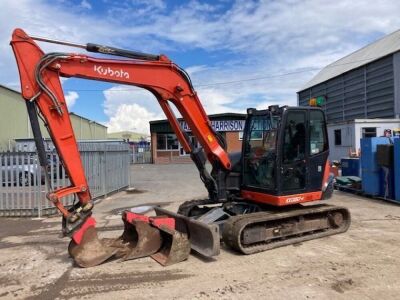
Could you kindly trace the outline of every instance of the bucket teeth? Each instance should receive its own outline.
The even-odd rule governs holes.
[[[149,256],[155,253],[160,249],[162,242],[160,231],[147,223],[142,221],[134,221],[131,223],[125,221],[125,226],[124,231],[120,238],[117,239],[113,245],[113,246],[119,248],[116,256],[126,260],[135,259],[137,258]]]
[[[74,260],[77,265],[84,268],[95,266],[100,264],[104,262],[113,256],[117,253],[118,249],[111,247],[99,239],[95,227],[89,227],[85,232],[80,243],[78,244],[72,239],[69,245],[68,251],[71,256]]]
[[[165,266],[171,265],[185,260],[187,259],[190,253],[191,248],[190,243],[188,237],[186,233],[182,233],[173,229],[164,226],[159,227],[163,241],[161,249],[156,253],[150,256],[155,260],[162,265]]]

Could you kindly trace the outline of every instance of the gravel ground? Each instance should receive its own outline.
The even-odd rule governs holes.
[[[206,260],[192,254],[187,261],[168,267],[162,267],[149,258],[121,262],[114,260],[93,268],[83,269],[74,266],[66,251],[69,239],[60,237],[60,217],[55,217],[41,220],[0,218],[0,298],[61,299],[151,299],[161,297],[167,299],[242,299],[270,298],[275,299],[398,299],[400,294],[398,279],[400,275],[400,206],[335,191],[331,204],[347,206],[352,214],[352,225],[347,233],[276,249],[248,256],[240,255],[224,248],[215,260]],[[193,165],[167,165],[163,166],[147,165],[132,167],[134,182],[138,192],[133,194],[119,193],[98,203],[93,211],[102,237],[116,237],[121,231],[115,231],[116,226],[122,228],[120,213],[124,208],[148,204],[159,204],[174,211],[182,201],[207,196]]]

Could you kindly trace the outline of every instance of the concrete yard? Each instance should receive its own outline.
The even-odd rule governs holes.
[[[249,256],[239,255],[222,247],[221,254],[214,260],[205,260],[192,254],[189,260],[169,267],[162,267],[149,258],[121,262],[114,260],[93,268],[83,269],[74,266],[67,253],[69,239],[60,237],[61,224],[59,216],[42,220],[22,219],[0,219],[0,297],[6,299],[12,298],[49,299],[155,299],[160,297],[166,299],[346,299],[398,299],[400,294],[400,207],[393,204],[364,198],[336,191],[329,203],[348,207],[352,214],[352,225],[347,233],[276,249]],[[137,165],[132,168],[133,182],[142,193],[129,194],[121,192],[99,202],[94,209],[94,215],[98,221],[101,237],[117,237],[122,230],[121,209],[147,204],[161,204],[174,211],[182,201],[207,196],[193,164],[182,165]]]

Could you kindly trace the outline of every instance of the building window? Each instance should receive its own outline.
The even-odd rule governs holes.
[[[175,134],[157,134],[157,150],[177,150],[179,149],[179,145],[178,140]]]
[[[196,148],[198,148],[200,145],[195,136],[189,135],[190,144]],[[191,154],[189,153],[188,153],[184,150],[183,146],[179,143],[179,148],[180,156],[186,156]]]
[[[239,133],[239,140],[243,140],[243,131],[239,131],[238,135]]]
[[[334,142],[336,146],[338,146],[342,145],[342,138],[341,129],[338,129],[334,130]]]
[[[376,137],[377,135],[376,127],[370,127],[368,128],[362,128],[362,137],[365,138]]]
[[[164,134],[157,134],[157,150],[166,150],[166,139]]]

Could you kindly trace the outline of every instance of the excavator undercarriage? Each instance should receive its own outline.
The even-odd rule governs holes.
[[[188,224],[194,221],[203,224],[203,227],[209,227],[207,239],[199,238],[197,234],[189,235],[190,240],[194,240],[197,247],[191,248],[204,256],[213,256],[219,253],[220,239],[225,246],[244,254],[250,254],[288,245],[345,232],[349,228],[351,219],[347,208],[324,204],[314,205],[298,205],[277,209],[273,207],[250,205],[244,202],[232,202],[221,206],[203,207],[198,207],[199,203],[197,200],[196,207],[192,207],[192,211],[197,208],[197,212],[202,211],[203,214],[189,217],[173,213],[161,208],[155,208],[157,214],[183,219]],[[187,204],[183,204],[180,209],[188,211]],[[215,242],[210,243],[211,239]]]
[[[193,207],[194,203],[190,201],[193,210],[197,210],[196,216],[187,216],[169,211],[159,207],[154,207],[157,217],[149,217],[127,211],[123,213],[124,231],[118,239],[99,239],[96,230],[92,227],[85,231],[82,241],[78,244],[71,240],[69,248],[69,253],[79,267],[89,267],[97,265],[111,258],[127,260],[150,256],[162,265],[166,266],[186,260],[192,250],[202,256],[210,258],[219,255],[221,242],[224,246],[244,254],[251,254],[345,232],[350,226],[350,213],[346,208],[324,204],[314,205],[297,205],[278,210],[272,207],[257,207],[253,205],[247,207],[247,203],[241,202],[232,202],[227,205],[200,206],[200,201],[196,200],[196,207]],[[180,210],[187,209],[188,203],[184,203]]]

